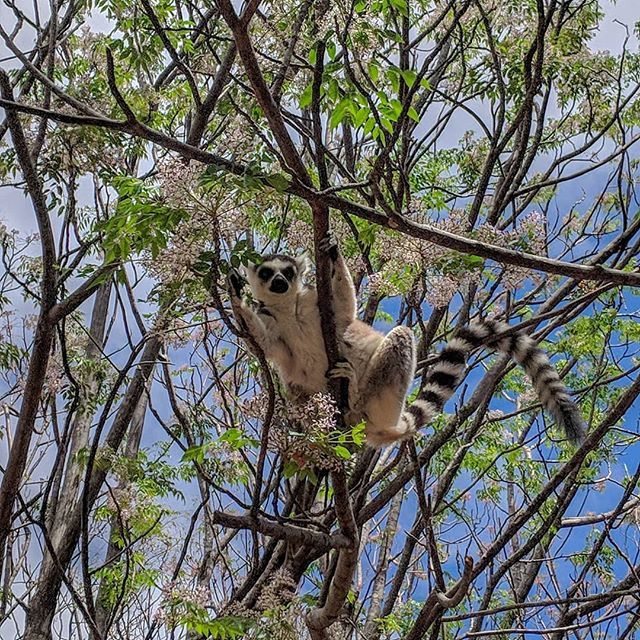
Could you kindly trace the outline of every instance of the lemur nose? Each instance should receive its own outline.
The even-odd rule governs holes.
[[[270,291],[277,293],[283,293],[287,291],[289,286],[287,280],[282,276],[278,274],[272,280],[270,287]]]

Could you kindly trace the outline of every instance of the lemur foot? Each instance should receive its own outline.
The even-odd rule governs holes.
[[[359,394],[358,380],[356,372],[351,363],[347,360],[341,359],[336,362],[334,367],[326,372],[326,377],[330,379],[346,379],[348,382],[348,398],[349,406],[352,410],[356,410]]]
[[[327,253],[331,259],[334,263],[338,258],[339,252],[337,239],[332,231],[328,230],[326,235],[320,241],[318,246],[321,251]]]
[[[229,272],[227,276],[227,281],[230,293],[237,297],[241,297],[243,287],[246,282],[238,270],[233,267]]]
[[[350,383],[355,385],[357,382],[357,378],[355,370],[350,362],[346,360],[340,360],[336,362],[335,366],[327,371],[326,377],[334,379],[347,379]]]

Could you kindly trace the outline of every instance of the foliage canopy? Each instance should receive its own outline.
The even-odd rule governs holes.
[[[640,219],[637,210],[640,62],[632,26],[613,25],[609,5],[592,0],[391,0],[359,1],[225,0],[53,0],[47,12],[5,1],[0,28],[7,71],[0,71],[0,177],[7,204],[3,205],[0,360],[4,444],[0,490],[0,634],[34,640],[57,638],[386,639],[513,637],[636,637],[639,615],[638,314]],[[456,326],[493,315],[538,337],[575,393],[591,432],[581,447],[569,446],[546,419],[523,372],[502,358],[476,353],[454,404],[410,444],[375,452],[363,446],[363,425],[346,431],[336,426],[330,397],[315,397],[302,407],[285,407],[272,371],[231,320],[224,274],[270,250],[314,254],[328,226],[336,233],[357,285],[361,319],[385,329],[401,322],[414,330],[422,369]],[[618,53],[598,50],[592,39],[604,26],[627,38]],[[331,360],[335,346],[329,294],[320,307]],[[38,230],[18,219],[28,194]],[[315,279],[325,294],[328,265],[318,258]]]

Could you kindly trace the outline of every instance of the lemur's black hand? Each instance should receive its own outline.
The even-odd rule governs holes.
[[[229,272],[227,278],[229,289],[232,293],[234,293],[237,297],[241,297],[243,286],[244,288],[245,281],[244,279],[238,270],[233,267]]]
[[[332,261],[335,262],[338,260],[339,254],[338,242],[335,236],[331,230],[329,230],[324,238],[320,241],[319,246],[320,250],[327,253]]]

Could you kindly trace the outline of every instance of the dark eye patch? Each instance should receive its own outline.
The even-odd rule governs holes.
[[[265,282],[269,280],[273,275],[274,273],[273,269],[272,269],[268,267],[264,267],[259,270],[258,274],[259,278]]]
[[[287,280],[291,282],[293,279],[295,275],[295,271],[294,271],[293,267],[286,267],[286,268],[282,270],[282,273]]]

